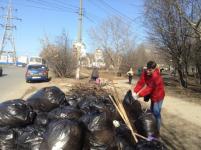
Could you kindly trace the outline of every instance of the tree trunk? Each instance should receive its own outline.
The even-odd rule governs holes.
[[[181,86],[185,88],[187,88],[187,85],[185,80],[184,79],[184,78],[181,66],[177,68],[180,81]]]
[[[188,87],[188,71],[186,70],[185,80],[186,88]]]
[[[188,69],[188,63],[187,62],[185,63],[184,76],[186,85],[186,89],[188,86],[188,74],[189,76]]]
[[[201,84],[201,65],[197,64],[196,63],[196,67],[198,72],[199,84]]]
[[[188,69],[188,65],[189,64],[185,63],[185,68],[186,76],[190,75],[189,74]]]

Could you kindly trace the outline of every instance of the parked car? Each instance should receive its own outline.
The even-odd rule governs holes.
[[[25,74],[26,82],[37,81],[48,81],[48,73],[49,69],[44,65],[28,65],[27,67],[26,76]]]
[[[0,65],[0,76],[4,75],[3,74],[3,69]]]

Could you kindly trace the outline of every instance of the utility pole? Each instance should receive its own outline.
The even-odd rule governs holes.
[[[79,27],[78,34],[78,42],[82,43],[82,28],[83,14],[83,2],[84,1],[80,0],[80,4],[79,15],[79,25],[78,29]]]
[[[8,6],[7,8],[7,12],[6,16],[3,16],[4,19],[5,17],[5,24],[0,24],[4,29],[3,37],[2,38],[1,42],[0,57],[2,54],[6,54],[7,58],[7,64],[8,62],[8,57],[11,56],[13,63],[16,63],[16,53],[15,42],[13,34],[13,30],[17,28],[15,27],[17,26],[13,25],[12,21],[13,19],[17,20],[21,20],[21,19],[14,17],[13,18],[12,12],[13,14],[13,10],[16,11],[16,10],[13,9],[12,6],[11,0],[9,0]],[[9,41],[11,47],[12,48],[10,48],[6,50],[5,49],[6,45]]]
[[[78,26],[78,37],[76,45],[78,46],[76,46],[77,54],[77,62],[76,75],[76,79],[79,79],[80,77],[80,59],[82,44],[82,29],[83,13],[83,2],[84,1],[80,0],[80,7],[79,11]]]

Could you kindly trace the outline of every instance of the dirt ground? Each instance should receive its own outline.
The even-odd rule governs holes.
[[[168,88],[170,87],[166,87],[166,96],[163,105],[162,116],[161,139],[166,145],[170,150],[201,150],[201,142],[200,144],[201,138],[201,105],[196,103],[201,101],[200,97],[187,96],[183,93],[178,92],[176,87]],[[27,90],[21,97],[25,99],[31,94],[39,89],[43,87],[50,86],[57,86],[62,89],[66,93],[71,89],[74,84],[84,83],[88,83],[88,79],[86,78],[79,81],[72,79],[53,79],[49,82],[41,83],[37,84],[33,83],[29,84]],[[123,77],[118,77],[114,79],[114,83],[118,90],[120,95],[121,95],[122,99],[125,94],[127,90],[132,88],[132,86],[128,84],[127,79]],[[149,107],[149,103],[143,103],[144,106]],[[133,86],[136,82],[136,80],[133,80]]]

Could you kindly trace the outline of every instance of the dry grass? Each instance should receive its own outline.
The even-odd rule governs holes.
[[[192,79],[190,81],[189,79],[189,84],[187,89],[182,88],[179,83],[177,79],[172,77],[170,78],[164,78],[165,88],[167,94],[173,96],[180,98],[190,98],[190,101],[198,104],[201,104],[201,85],[195,83]]]

